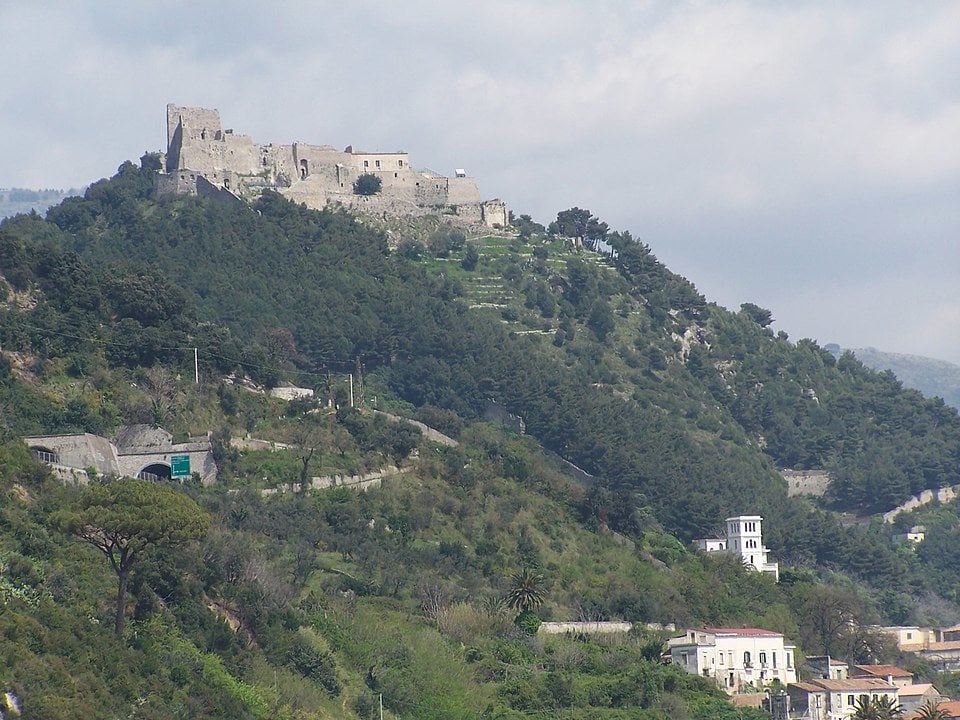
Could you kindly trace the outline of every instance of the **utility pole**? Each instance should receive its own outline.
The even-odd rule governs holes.
[[[198,349],[196,346],[194,349],[195,377],[195,384],[199,385],[199,377],[198,354]]]
[[[358,386],[358,401],[357,405],[360,409],[364,409],[365,402],[363,376],[363,368],[359,354],[356,357],[356,371]]]
[[[354,402],[354,379],[353,374],[349,374],[349,400],[351,408],[355,407]]]
[[[334,407],[334,392],[332,379],[329,370],[326,375],[325,385],[326,397],[326,406],[328,409]]]

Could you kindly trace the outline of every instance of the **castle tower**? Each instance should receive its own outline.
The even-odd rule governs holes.
[[[762,517],[755,515],[741,515],[725,519],[726,527],[726,551],[740,555],[744,563],[761,572],[772,572],[778,580],[778,564],[768,562],[768,555],[769,551],[762,543]]]
[[[218,111],[213,109],[182,107],[172,104],[167,104],[167,171],[170,172],[181,169],[201,169],[197,167],[191,167],[191,151],[210,142],[223,140],[222,127]]]

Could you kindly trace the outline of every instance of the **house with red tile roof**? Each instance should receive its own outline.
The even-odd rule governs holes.
[[[922,683],[902,686],[899,687],[899,698],[901,708],[905,714],[911,713],[928,703],[936,704],[950,699],[941,694],[934,685],[927,683]]]
[[[789,684],[787,690],[789,699],[790,717],[799,720],[844,720],[852,714],[858,699],[864,696],[874,701],[884,698],[899,702],[899,688],[877,677],[858,677],[839,680],[819,679]]]
[[[913,676],[910,672],[892,665],[879,665],[853,665],[850,671],[850,677],[873,677],[885,680],[887,683],[901,687],[913,684]]]

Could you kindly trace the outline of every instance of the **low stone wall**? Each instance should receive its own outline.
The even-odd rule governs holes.
[[[922,491],[919,495],[913,496],[899,506],[883,514],[883,519],[884,523],[892,523],[899,513],[912,511],[917,508],[928,504],[936,500],[941,503],[947,503],[957,498],[960,493],[960,485],[942,488],[935,491],[930,489]]]
[[[230,442],[230,446],[239,450],[260,451],[278,451],[296,448],[295,446],[280,442],[247,437],[248,438],[231,438]]]
[[[336,487],[342,487],[360,491],[381,486],[383,479],[401,473],[400,469],[394,466],[388,466],[380,470],[369,473],[356,475],[334,475],[315,477],[311,478],[309,489],[315,490]],[[268,488],[261,491],[262,495],[267,496],[279,493],[294,492],[300,492],[302,486],[298,483],[280,485],[275,488]]]
[[[625,621],[571,621],[567,622],[542,622],[537,632],[545,634],[613,634],[630,632],[635,624]],[[646,623],[639,626],[655,632],[676,632],[675,624]]]
[[[373,410],[373,414],[383,416],[388,420],[392,422],[406,422],[417,427],[426,438],[436,443],[450,447],[457,447],[460,442],[419,421],[414,420],[383,411]]]
[[[542,622],[538,630],[539,633],[548,634],[602,634],[627,633],[633,628],[633,624],[629,622]]]

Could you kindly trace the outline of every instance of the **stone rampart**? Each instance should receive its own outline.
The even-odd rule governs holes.
[[[591,634],[598,635],[628,633],[635,627],[633,623],[622,621],[573,621],[569,622],[542,622],[537,632],[544,634]],[[639,626],[645,629],[655,632],[676,632],[675,624],[646,623]]]
[[[432,176],[424,174],[416,181],[415,190],[415,200],[417,204],[428,207],[441,207],[447,204],[448,192],[448,179],[444,177]]]
[[[196,180],[196,194],[201,197],[211,198],[223,202],[235,204],[243,204],[244,200],[230,190],[230,182],[229,178],[225,178],[225,185],[216,185],[210,182],[204,176],[199,176]]]
[[[447,186],[448,190],[447,195],[446,204],[456,206],[469,204],[479,206],[481,202],[479,190],[474,179],[466,177],[456,177],[447,179]]]

